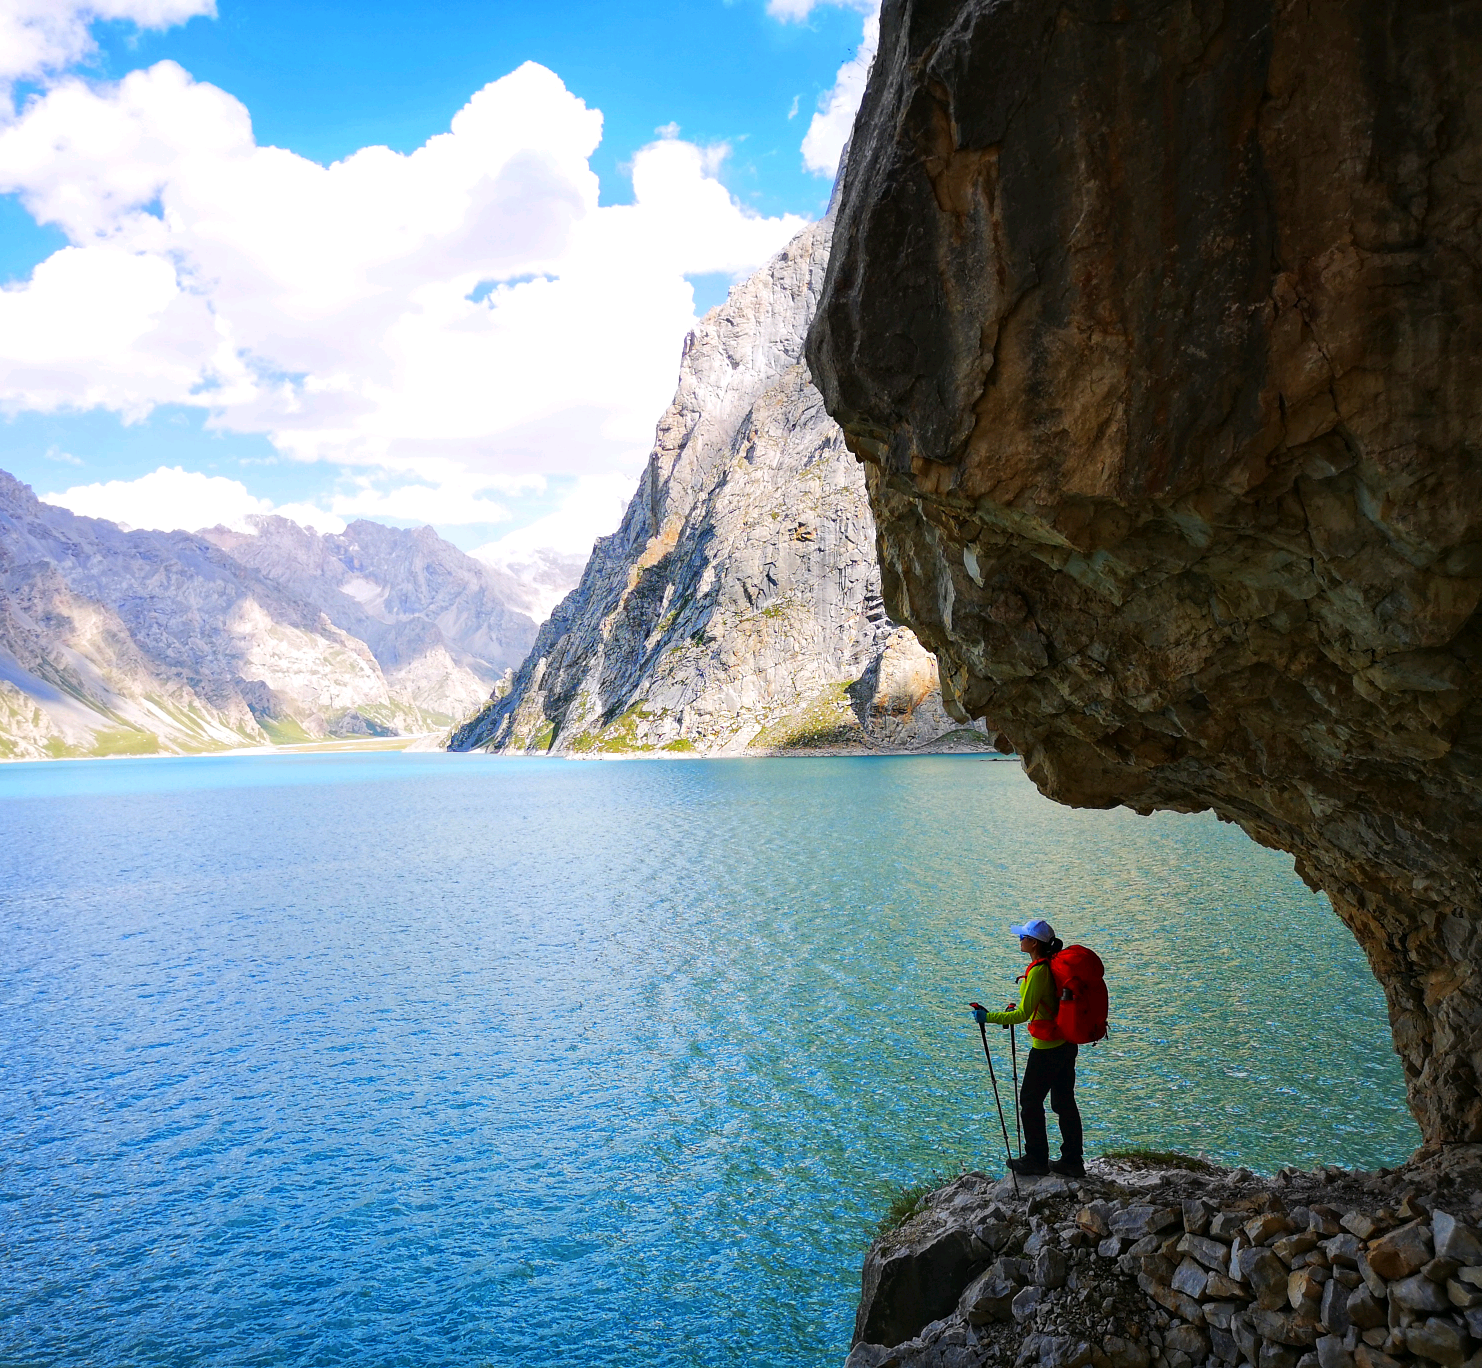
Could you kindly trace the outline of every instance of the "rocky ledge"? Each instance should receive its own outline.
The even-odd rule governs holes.
[[[1482,1146],[1458,1146],[1439,1159],[1376,1172],[1282,1170],[1273,1179],[1203,1164],[1195,1171],[1093,1161],[1085,1179],[998,1180],[973,1172],[934,1192],[911,1219],[874,1242],[866,1261],[854,1343],[845,1368],[1086,1368],[1234,1368],[1395,1368],[1404,1364],[1482,1367]]]

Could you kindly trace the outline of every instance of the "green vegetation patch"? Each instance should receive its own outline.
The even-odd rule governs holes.
[[[257,716],[258,723],[274,745],[304,744],[314,740],[293,717],[276,718]]]
[[[886,1210],[875,1228],[875,1238],[880,1239],[898,1229],[924,1210],[933,1194],[955,1181],[967,1170],[965,1164],[958,1174],[933,1173],[913,1184],[902,1185],[892,1191]]]
[[[94,743],[88,754],[97,757],[159,754],[161,749],[158,737],[153,734],[133,728],[115,728],[101,730],[94,735]]]
[[[1148,1147],[1135,1146],[1104,1151],[1103,1158],[1115,1162],[1145,1168],[1174,1168],[1199,1173],[1214,1173],[1219,1167],[1202,1158],[1174,1151],[1160,1150]]]
[[[862,734],[847,700],[847,683],[830,686],[808,703],[803,710],[765,728],[752,740],[750,748],[778,750],[857,746],[861,744]]]
[[[648,751],[654,748],[638,740],[638,725],[662,714],[646,710],[641,703],[635,703],[611,723],[598,731],[581,733],[571,743],[571,751],[579,753],[602,753],[613,754]]]
[[[695,752],[697,748],[688,737],[679,737],[665,744],[661,749],[670,752]]]

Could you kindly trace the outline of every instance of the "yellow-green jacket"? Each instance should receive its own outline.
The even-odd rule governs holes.
[[[1056,1000],[1054,984],[1048,965],[1042,962],[1030,969],[1021,982],[1019,1007],[1011,1011],[986,1013],[987,1022],[1001,1026],[1016,1025],[1024,1022],[1053,1021],[1056,1015]],[[1064,1038],[1042,1039],[1031,1032],[1030,1045],[1036,1049],[1057,1048],[1065,1043]]]

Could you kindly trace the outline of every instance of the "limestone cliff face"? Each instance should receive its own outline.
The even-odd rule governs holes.
[[[535,623],[521,608],[530,592],[509,575],[469,557],[427,527],[407,531],[364,520],[353,522],[342,535],[323,535],[280,517],[252,518],[255,532],[245,533],[217,527],[200,535],[296,598],[318,607],[332,623],[368,645],[395,697],[452,721],[478,710],[496,681],[524,658],[535,637]]]
[[[826,222],[810,228],[703,320],[686,343],[677,395],[659,425],[655,449],[619,532],[598,542],[580,585],[545,623],[511,690],[453,735],[453,749],[577,752],[669,749],[726,752],[843,745],[913,747],[961,730],[942,710],[933,663],[908,632],[889,623],[880,599],[873,527],[861,474],[800,362],[802,343],[821,283],[830,229]]]
[[[1006,735],[1043,791],[1069,804],[1216,810],[1265,844],[1289,850],[1363,944],[1385,989],[1415,1112],[1428,1141],[1482,1138],[1482,711],[1482,619],[1482,6],[1397,3],[1048,4],[1043,0],[886,0],[879,55],[854,132],[827,283],[808,351],[812,372],[867,474],[880,533],[886,603],[940,656],[951,708]]]

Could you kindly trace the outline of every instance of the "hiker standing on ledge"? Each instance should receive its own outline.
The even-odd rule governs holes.
[[[1050,968],[1050,958],[1064,948],[1048,921],[1036,918],[1009,930],[1020,939],[1020,949],[1031,957],[1031,963],[1021,979],[1019,1007],[1002,1012],[974,1011],[976,1022],[1010,1026],[1027,1021],[1031,1044],[1019,1098],[1024,1138],[1024,1157],[1007,1159],[1009,1167],[1019,1175],[1033,1176],[1054,1173],[1076,1177],[1084,1176],[1082,1123],[1074,1094],[1077,1045],[1066,1040],[1056,1020],[1060,1000]],[[1044,1103],[1047,1094],[1061,1131],[1061,1159],[1050,1163]]]

